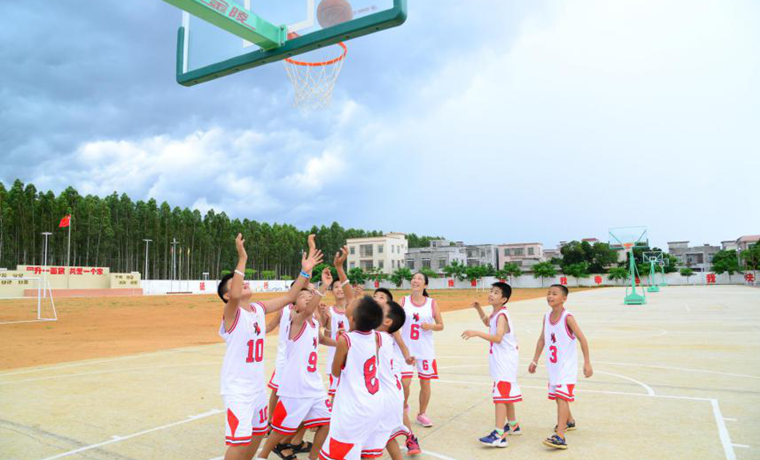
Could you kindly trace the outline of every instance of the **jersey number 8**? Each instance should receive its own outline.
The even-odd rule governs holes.
[[[368,391],[372,395],[376,394],[379,390],[379,380],[377,377],[377,372],[376,357],[373,357],[367,360],[364,365],[364,372],[365,384]]]

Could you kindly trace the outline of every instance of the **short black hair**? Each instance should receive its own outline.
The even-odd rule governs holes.
[[[569,294],[569,289],[565,286],[561,284],[552,284],[550,287],[550,288],[555,287],[559,288],[563,293],[566,298]]]
[[[339,278],[335,278],[331,284],[329,286],[331,290],[332,290],[335,284],[335,283],[339,283],[341,282]]]
[[[368,296],[363,296],[354,310],[353,315],[355,330],[363,332],[368,332],[373,330],[380,326],[382,323],[384,316],[382,308],[378,302]]]
[[[502,292],[502,296],[508,299],[510,298],[512,293],[512,289],[510,285],[504,282],[494,282],[491,286],[497,288]]]
[[[384,288],[378,288],[373,292],[378,293],[382,293],[386,295],[388,297],[389,301],[393,301],[393,296],[391,292],[388,289]]]
[[[220,298],[224,303],[228,303],[228,300],[223,297],[229,291],[228,284],[229,280],[233,279],[234,273],[228,273],[222,277],[220,281],[217,289],[217,293]]]
[[[399,330],[404,325],[406,317],[405,310],[397,303],[391,300],[388,304],[388,312],[387,317],[392,320],[392,324],[389,327],[387,332],[392,334]]]

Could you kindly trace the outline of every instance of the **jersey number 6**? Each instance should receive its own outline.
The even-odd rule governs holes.
[[[417,324],[413,324],[411,325],[411,329],[410,336],[411,340],[418,340],[420,336],[419,330],[420,326]]]

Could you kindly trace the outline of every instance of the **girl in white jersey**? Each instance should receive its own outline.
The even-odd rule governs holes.
[[[514,403],[522,400],[520,389],[517,380],[517,370],[519,362],[518,346],[513,324],[508,313],[506,305],[511,295],[512,290],[510,286],[503,282],[493,283],[487,300],[492,306],[492,314],[488,317],[476,301],[473,305],[481,320],[489,329],[488,333],[471,330],[464,331],[461,337],[466,340],[472,337],[480,337],[490,343],[489,354],[489,365],[491,376],[493,380],[492,394],[495,407],[495,429],[487,436],[479,439],[481,443],[496,447],[507,447],[506,434],[517,435],[521,434],[521,430],[516,420]]]
[[[302,273],[286,295],[273,300],[251,303],[252,291],[242,283],[247,260],[242,234],[237,235],[236,244],[239,260],[234,273],[223,277],[218,288],[218,295],[225,304],[224,314],[219,333],[227,345],[221,375],[221,390],[226,408],[226,442],[228,449],[224,459],[251,459],[267,431],[268,411],[264,389],[263,367],[266,327],[265,314],[278,311],[293,301],[309,279],[311,270],[322,258],[320,251],[310,250],[308,257],[305,253],[302,260]],[[309,239],[312,243],[314,237],[310,234]]]
[[[578,361],[576,341],[580,343],[584,358],[584,364],[583,371],[586,378],[592,377],[593,371],[590,361],[588,344],[573,315],[564,308],[569,290],[563,285],[555,284],[550,287],[547,296],[547,302],[552,310],[544,316],[541,335],[538,340],[534,356],[528,369],[530,373],[535,373],[538,360],[545,347],[547,351],[547,369],[549,376],[549,399],[557,402],[557,425],[555,429],[555,434],[543,441],[545,445],[558,449],[567,449],[567,445],[564,432],[573,430],[577,427],[570,411],[569,403],[574,401],[574,391],[577,380],[577,373]]]
[[[433,331],[442,331],[444,327],[441,314],[436,305],[435,301],[427,295],[428,276],[419,272],[412,277],[411,284],[411,295],[405,297],[401,303],[406,313],[407,320],[402,329],[402,338],[409,348],[410,354],[415,357],[418,376],[420,380],[419,411],[416,422],[424,427],[429,427],[433,425],[426,413],[431,397],[431,386],[430,381],[438,378],[433,337]],[[408,406],[411,380],[414,374],[414,368],[404,363],[402,367],[402,382],[404,387],[405,401],[405,410]]]

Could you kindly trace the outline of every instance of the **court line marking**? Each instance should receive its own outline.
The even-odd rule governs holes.
[[[132,438],[153,432],[158,431],[191,422],[213,415],[221,414],[225,411],[217,408],[196,416],[191,416],[187,419],[131,434],[126,436],[116,436],[109,440],[99,443],[86,446],[66,452],[49,457],[42,460],[52,460],[69,456],[78,453],[86,451]]]
[[[735,447],[745,448],[749,448],[752,446],[741,444],[731,444]]]
[[[646,384],[638,380],[622,375],[614,373],[603,371],[598,371],[598,370],[594,372],[598,374],[608,375],[616,377],[630,381],[639,385],[643,387],[649,396],[654,396],[655,394],[654,390]]]
[[[735,418],[724,417],[724,420],[728,421],[735,422],[738,420]]]
[[[727,460],[736,460],[736,456],[731,442],[731,438],[721,413],[718,400],[713,398],[691,397],[687,396],[647,394],[599,390],[589,390],[575,389],[580,393],[590,393],[614,395],[639,396],[668,399],[702,401],[710,402],[715,420],[718,430],[719,438],[722,444],[724,451]],[[493,383],[487,382],[438,380],[438,382],[447,383],[473,385],[473,384],[486,385],[490,386]],[[523,388],[546,390],[546,387],[532,386],[520,386]]]
[[[744,374],[722,372],[698,369],[684,368],[680,367],[666,366],[652,365],[633,363],[607,362],[605,361],[594,361],[598,364],[603,364],[636,367],[641,367],[670,370],[677,370],[687,372],[705,373],[735,377],[739,377],[756,379],[760,379],[760,376],[756,376]]]
[[[58,375],[54,376],[40,377],[0,382],[0,385],[6,385],[38,381],[51,380],[55,380],[65,378],[83,376],[104,374],[113,373],[126,372],[138,370],[159,369],[168,368],[185,367],[211,365],[221,365],[221,360],[219,361],[195,363],[190,363],[170,365],[161,365],[141,367],[114,369],[68,374]]]

